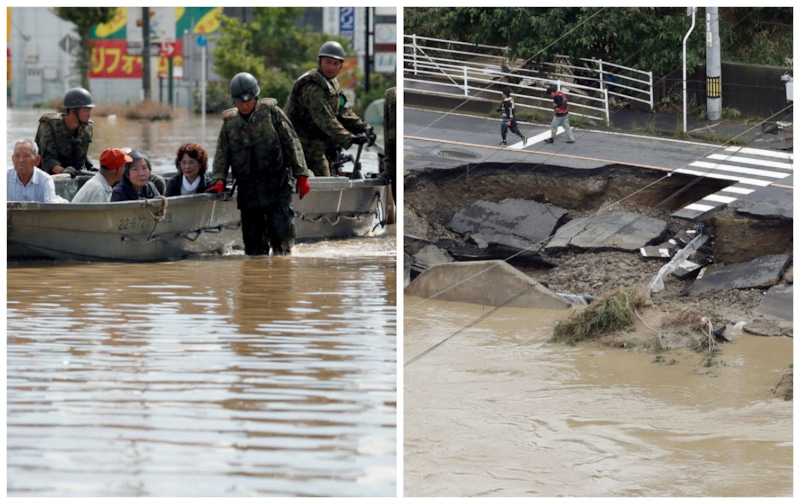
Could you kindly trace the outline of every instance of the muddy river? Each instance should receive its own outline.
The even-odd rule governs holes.
[[[7,380],[7,495],[13,497],[197,497],[396,496],[397,448],[396,374],[397,328],[395,236],[389,236],[297,245],[289,257],[249,257],[239,254],[145,264],[91,263],[8,263],[6,316]]]
[[[664,355],[664,360],[657,363],[654,355],[636,351],[585,346],[573,347],[547,343],[555,320],[564,312],[504,308],[477,322],[491,307],[469,304],[404,297],[404,496],[544,497],[569,496],[588,497],[793,496],[793,403],[771,395],[769,388],[792,361],[792,339],[757,337],[735,331],[728,335],[735,343],[724,345],[716,367],[704,368],[702,356],[689,350]]]

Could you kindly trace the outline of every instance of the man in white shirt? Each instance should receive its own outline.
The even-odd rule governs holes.
[[[35,166],[41,161],[38,145],[30,139],[22,139],[15,142],[12,158],[13,167],[7,170],[7,201],[57,203],[63,203],[68,201],[56,195],[54,182],[51,176]]]
[[[72,203],[105,203],[110,202],[112,191],[112,186],[120,180],[124,174],[124,170],[125,164],[134,160],[121,149],[117,148],[108,148],[103,151],[100,156],[100,170],[92,178],[88,180],[72,199]]]

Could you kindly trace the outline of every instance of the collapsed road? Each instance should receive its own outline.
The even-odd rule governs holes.
[[[792,322],[793,154],[748,146],[725,146],[599,130],[575,129],[577,143],[567,145],[559,135],[554,145],[536,140],[549,130],[546,125],[520,125],[529,143],[496,147],[497,121],[483,118],[406,108],[404,119],[404,218],[407,282],[432,265],[458,261],[504,260],[557,292],[592,297],[626,282],[649,284],[665,263],[699,231],[709,237],[681,268],[665,277],[666,291],[655,296],[683,298],[725,310],[728,304],[732,313],[751,308],[756,316]],[[784,324],[779,334],[791,333]]]

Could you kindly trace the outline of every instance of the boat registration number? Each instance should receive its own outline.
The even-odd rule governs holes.
[[[154,225],[153,218],[146,216],[136,216],[138,217],[126,218],[120,218],[118,224],[118,231],[139,231],[152,229],[153,225]],[[171,223],[171,213],[168,212],[164,217],[163,222]]]

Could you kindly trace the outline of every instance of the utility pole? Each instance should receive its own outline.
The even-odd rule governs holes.
[[[709,121],[719,121],[722,117],[721,80],[721,53],[719,31],[718,7],[706,7],[706,55],[707,113]]]
[[[370,13],[371,7],[366,7],[365,10],[366,17],[365,24],[365,54],[364,58],[365,84],[365,92],[369,94],[370,88],[370,49],[372,46],[370,42],[371,29],[370,22]]]
[[[682,83],[683,87],[682,91],[683,97],[683,132],[687,132],[687,68],[686,70],[687,51],[686,47],[687,41],[695,26],[696,16],[696,7],[687,7],[687,15],[691,15],[692,20],[691,25],[683,40],[683,78]]]
[[[149,101],[151,98],[151,80],[150,78],[151,72],[150,24],[149,7],[142,7],[142,36],[143,40],[142,55],[142,69],[143,73],[142,77],[143,81],[144,99]]]

